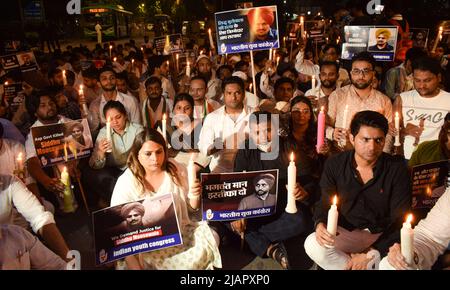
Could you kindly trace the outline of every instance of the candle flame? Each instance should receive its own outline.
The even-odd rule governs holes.
[[[443,30],[443,26],[440,26],[439,28],[439,32],[442,32]]]
[[[107,121],[107,123],[110,123],[111,122],[111,118],[112,117],[108,116]]]
[[[187,66],[190,66],[190,62],[188,60],[187,62]]]
[[[333,205],[337,205],[337,196],[336,194],[333,198]]]
[[[294,160],[294,154],[295,153],[291,152],[290,159],[291,162],[295,161]]]
[[[17,159],[18,161],[22,160],[22,153],[21,151],[18,155]]]
[[[399,113],[397,112],[395,112],[395,118],[399,118]]]
[[[113,60],[115,63],[117,61],[117,57],[114,57]]]
[[[176,54],[176,58],[178,61],[179,57],[179,54]]]
[[[408,214],[406,221],[406,223],[410,223],[409,224],[411,223],[413,219],[413,215],[412,214]]]
[[[7,86],[9,84],[8,81],[5,81],[4,85]]]
[[[321,112],[325,111],[324,110],[324,106],[321,106]]]
[[[110,44],[109,49],[112,49],[112,45],[111,46]]]
[[[166,119],[166,114],[163,114],[163,121],[167,120]]]
[[[144,51],[144,49],[145,48],[141,47],[141,51]]]
[[[67,167],[65,165],[63,168],[63,172],[66,173],[67,173]]]
[[[66,73],[66,71],[64,69],[62,72],[64,77],[65,77]]]
[[[134,63],[134,61],[136,60],[132,59],[132,63]]]
[[[211,34],[211,28],[209,28],[208,31],[209,34]]]

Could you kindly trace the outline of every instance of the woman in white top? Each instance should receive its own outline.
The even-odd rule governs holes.
[[[116,183],[111,200],[111,206],[114,206],[141,199],[147,196],[154,196],[168,193],[172,193],[183,241],[182,245],[149,252],[125,258],[127,269],[184,269],[184,270],[221,268],[221,259],[214,233],[205,222],[199,222],[190,220],[197,212],[200,205],[201,185],[197,181],[193,186],[191,192],[192,197],[187,197],[188,188],[186,170],[174,161],[168,159],[167,148],[164,138],[160,133],[152,129],[147,129],[137,136],[129,155],[128,162],[128,168]]]

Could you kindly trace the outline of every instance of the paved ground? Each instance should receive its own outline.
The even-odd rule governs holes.
[[[87,270],[106,270],[109,268],[103,267],[96,267],[94,257],[94,246],[92,226],[92,219],[87,214],[82,204],[75,213],[62,216],[56,216],[56,221],[58,226],[66,240],[70,248],[80,251],[81,255],[81,268]],[[237,236],[231,235],[227,235],[220,247],[223,266],[223,270],[237,270],[241,269],[250,270],[280,270],[281,268],[279,264],[271,259],[266,258],[264,259],[257,257],[251,253],[246,245],[241,252],[240,245],[240,240]],[[286,246],[292,255],[290,262],[293,269],[311,269],[312,263],[305,255],[303,251],[303,240],[293,240],[287,242]]]

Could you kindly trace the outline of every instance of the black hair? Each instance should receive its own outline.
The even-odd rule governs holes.
[[[128,72],[125,70],[121,72],[116,74],[116,79],[124,80],[128,82]]]
[[[317,127],[314,115],[313,107],[311,102],[309,98],[302,96],[297,96],[291,100],[290,105],[291,115],[292,113],[292,108],[298,103],[303,103],[307,105],[310,111],[310,119],[308,123],[308,127],[305,133],[305,143],[306,145],[308,150],[314,150],[314,147],[316,142],[317,134]],[[290,136],[291,134],[292,136],[294,127],[293,129],[292,116],[290,119]]]
[[[98,71],[94,65],[91,65],[89,68],[83,71],[82,72],[82,76],[86,78],[93,79],[98,79],[99,75]]]
[[[239,61],[235,64],[234,69],[234,71],[240,71],[243,67],[248,66],[249,66],[249,63],[245,61],[241,60],[242,61]]]
[[[227,69],[231,72],[233,72],[233,70],[232,66],[228,65],[222,65],[217,69],[216,74],[218,76],[219,76],[221,71],[225,69]]]
[[[35,114],[36,113],[40,103],[40,98],[44,96],[48,96],[55,104],[56,106],[55,93],[53,90],[46,89],[42,90],[33,90],[30,97],[25,98],[25,105],[28,113],[33,119]]]
[[[195,76],[193,77],[192,77],[190,82],[192,83],[192,81],[199,80],[203,81],[205,84],[205,89],[207,86],[207,82],[205,78],[201,76]]]
[[[160,66],[164,63],[165,59],[163,56],[157,55],[152,55],[152,56],[148,58],[148,70],[149,74],[154,74],[154,70],[157,68],[162,67]]]
[[[107,102],[103,108],[103,114],[106,119],[106,112],[111,109],[115,109],[125,116],[127,116],[127,112],[124,106],[121,102],[111,100]]]
[[[161,87],[162,87],[162,83],[161,79],[155,76],[152,76],[148,78],[145,82],[145,88],[146,88],[150,85],[156,83]]]
[[[295,83],[292,79],[285,77],[280,77],[275,83],[274,87],[274,91],[275,91],[279,88],[278,87],[285,83],[289,83],[292,87],[294,91],[296,89],[295,84]]]
[[[116,75],[116,73],[112,67],[113,66],[104,66],[99,70],[98,74],[98,78],[100,81],[100,75],[105,72],[112,72],[115,77]]]
[[[409,49],[408,49],[406,53],[405,59],[405,63],[408,59],[409,60],[412,62],[417,59],[422,58],[427,56],[427,53],[421,48],[417,47],[413,47]]]
[[[339,73],[339,64],[337,62],[329,61],[324,61],[320,63],[320,69],[321,71],[322,67],[327,66],[334,66],[336,69],[337,73]]]
[[[192,96],[190,94],[186,93],[181,93],[177,95],[174,98],[172,111],[174,110],[177,103],[181,101],[188,101],[190,105],[194,108],[194,100]]]
[[[361,126],[366,126],[374,128],[381,129],[386,137],[389,128],[388,121],[384,115],[375,111],[365,110],[366,111],[361,111],[355,114],[351,122],[350,129],[352,135],[355,136],[359,133]]]
[[[352,58],[351,64],[352,66],[354,62],[359,61],[365,61],[370,63],[372,67],[373,71],[375,69],[376,63],[375,59],[373,57],[369,52],[365,51],[364,51],[357,54]]]
[[[340,50],[339,46],[336,45],[332,43],[328,43],[330,44],[326,44],[322,49],[323,54],[324,53],[330,49],[332,48],[335,49],[336,52],[339,56]]]
[[[412,62],[412,67],[413,73],[415,70],[419,70],[428,71],[434,74],[435,75],[439,75],[441,72],[441,67],[439,61],[433,58],[429,57],[424,57],[417,59]]]
[[[257,112],[253,112],[249,117],[249,124],[251,125],[255,124],[258,125],[262,122],[265,121],[263,122],[271,123],[272,118],[272,114],[270,112],[266,111],[255,111]]]
[[[236,76],[231,76],[223,81],[222,86],[222,91],[225,91],[225,87],[230,84],[238,84],[240,87],[243,93],[245,92],[245,88],[244,81],[240,78]]]

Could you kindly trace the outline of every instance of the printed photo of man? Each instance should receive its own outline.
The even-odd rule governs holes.
[[[247,15],[250,31],[250,42],[268,41],[277,40],[277,30],[270,27],[274,24],[276,18],[271,8],[265,7],[257,7],[259,8],[254,8],[249,11]]]
[[[275,183],[275,176],[268,173],[258,175],[254,180],[253,183],[255,187],[255,193],[249,196],[242,199],[239,204],[238,210],[242,210],[258,208],[266,207],[275,206],[276,200],[276,195],[270,193]]]
[[[380,28],[375,31],[375,35],[376,43],[375,45],[369,47],[368,51],[381,51],[386,52],[393,51],[394,47],[388,43],[388,42],[392,35],[390,29],[384,28]]]

